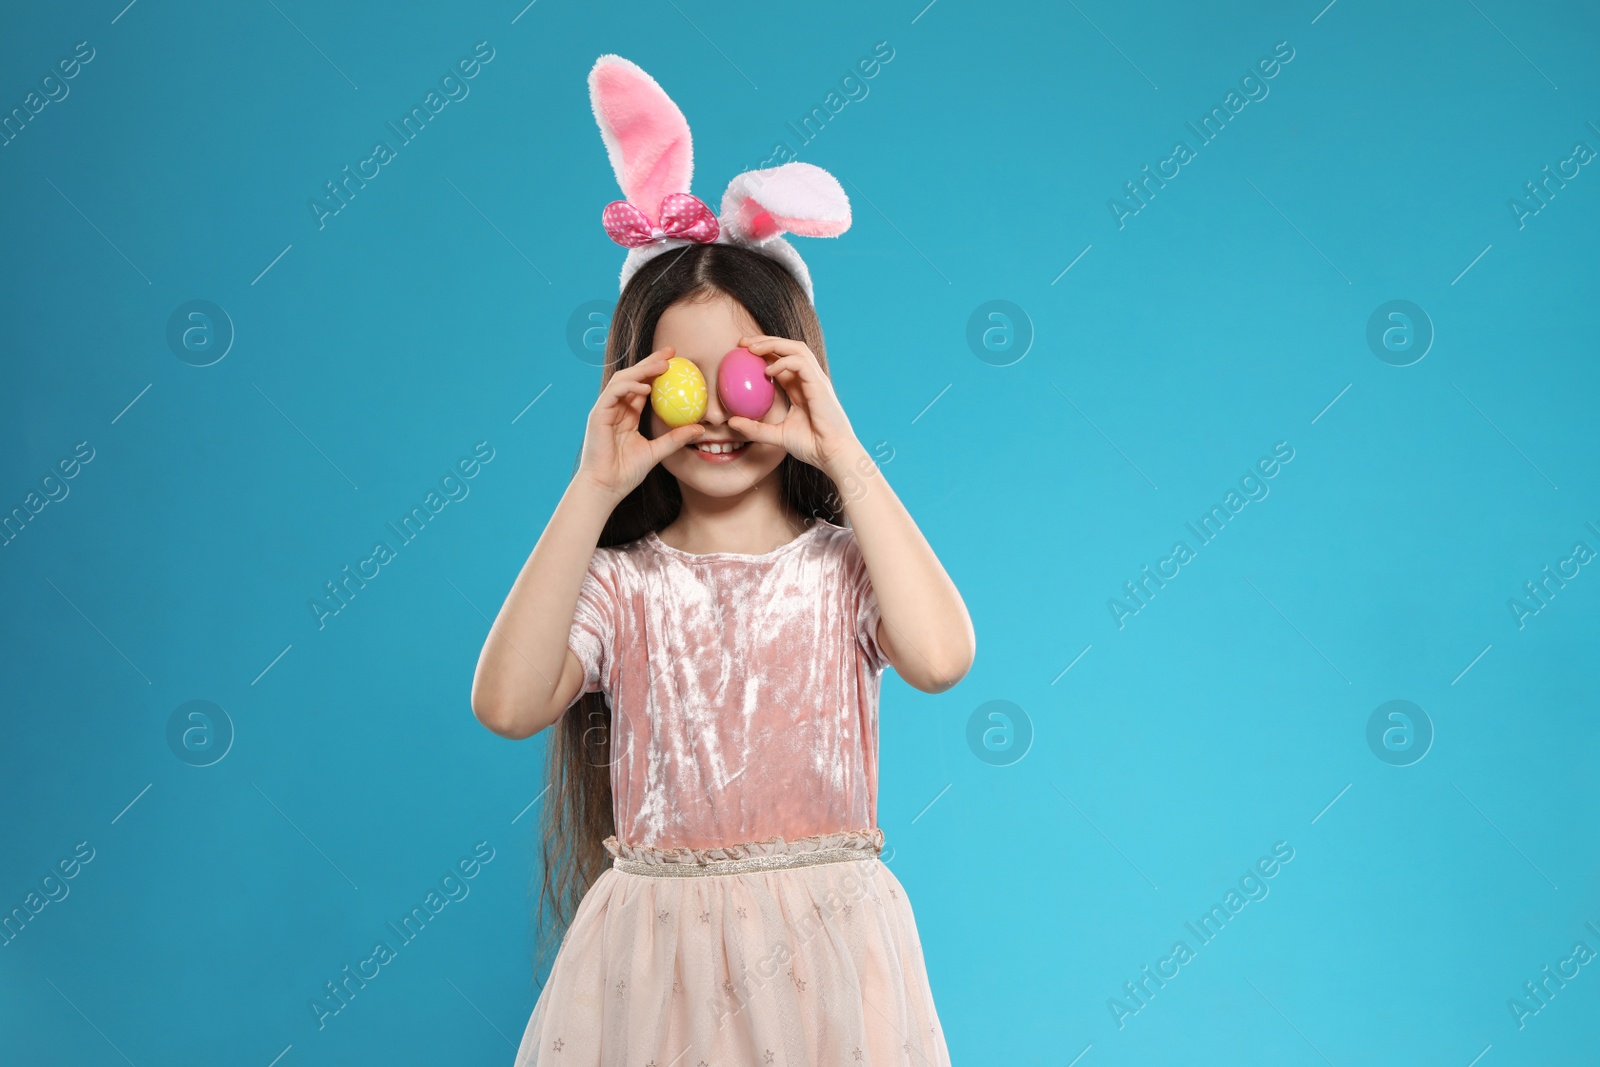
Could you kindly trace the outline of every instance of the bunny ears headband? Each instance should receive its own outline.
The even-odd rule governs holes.
[[[658,254],[693,243],[735,244],[774,258],[794,275],[811,301],[815,304],[809,272],[796,250],[781,235],[785,233],[811,237],[833,237],[845,232],[852,222],[849,201],[838,181],[824,169],[800,161],[740,174],[730,182],[721,200],[720,216],[689,192],[693,165],[690,129],[682,112],[648,73],[620,56],[608,54],[599,57],[588,77],[592,107],[613,169],[625,198],[605,206],[602,223],[614,242],[629,248],[619,278],[623,288],[636,270]]]

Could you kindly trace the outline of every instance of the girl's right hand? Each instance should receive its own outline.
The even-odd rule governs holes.
[[[666,456],[702,436],[706,429],[698,423],[678,427],[652,440],[639,431],[641,417],[652,391],[654,379],[665,372],[675,349],[669,345],[632,366],[614,372],[589,415],[577,476],[585,477],[600,490],[619,501],[642,482],[652,468]]]

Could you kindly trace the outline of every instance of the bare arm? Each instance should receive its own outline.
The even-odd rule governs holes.
[[[664,456],[703,435],[703,425],[680,426],[652,440],[638,433],[639,420],[654,378],[663,372],[672,353],[670,346],[612,374],[589,416],[579,468],[504,601],[481,652],[472,684],[471,703],[475,717],[495,734],[514,739],[527,738],[557,721],[578,693],[584,680],[581,664],[567,646],[583,580],[605,524],[614,508]]]
[[[927,540],[866,450],[858,443],[830,465],[828,472],[839,487],[845,502],[844,508],[867,566],[881,614],[877,639],[891,665],[907,683],[922,691],[936,694],[952,687],[969,671],[975,657],[975,633],[964,602]]]
[[[573,478],[507,596],[482,649],[473,680],[471,702],[475,717],[494,733],[513,739],[527,738],[555,722],[577,695],[583,682],[583,668],[567,644],[582,582],[601,532],[617,500],[583,479]]]
[[[782,423],[774,425],[734,415],[727,420],[731,428],[756,440],[779,445],[830,475],[844,496],[844,511],[854,531],[878,601],[881,617],[876,637],[890,664],[907,683],[924,692],[941,692],[954,686],[969,671],[975,656],[975,633],[963,599],[916,524],[854,434],[832,385],[812,350],[802,342],[770,335],[741,338],[745,348],[770,360],[766,371],[784,390],[791,406]]]

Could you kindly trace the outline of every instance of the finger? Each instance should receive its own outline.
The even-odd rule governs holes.
[[[654,378],[665,371],[671,358],[676,354],[674,346],[665,346],[636,363],[617,371],[613,377],[625,376],[630,380],[640,380],[646,377]]]
[[[616,373],[632,382],[650,381],[662,374],[668,369],[669,363],[667,358],[652,355],[625,369]]]
[[[786,395],[793,401],[798,396],[803,400],[804,387],[813,381],[813,377],[803,362],[790,362],[798,357],[785,357],[768,365],[767,372],[769,377],[785,390]]]
[[[645,411],[648,400],[647,393],[641,393],[631,396],[628,400],[628,416],[623,428],[644,435],[647,428],[645,420]]]
[[[762,422],[742,416],[731,416],[726,420],[729,427],[750,440],[764,444],[781,445],[783,436],[780,424]]]
[[[706,428],[700,423],[692,423],[675,428],[666,434],[651,440],[650,448],[653,461],[658,463],[667,456],[694,441],[706,432]]]
[[[791,355],[810,354],[809,348],[803,342],[792,339],[762,335],[743,339],[748,342],[742,345],[754,354],[763,355]]]
[[[642,392],[647,394],[652,387],[652,383],[648,381],[643,381],[619,371],[607,385],[604,391],[604,396],[612,401]]]
[[[813,354],[802,345],[799,352],[769,356],[766,372],[770,378],[792,388],[797,383],[805,384],[809,388],[818,388],[824,376]]]
[[[771,360],[767,365],[767,372],[770,376],[774,376],[785,371],[789,371],[804,377],[808,378],[813,367],[804,358],[798,355],[785,355]]]
[[[614,398],[622,398],[627,399],[637,395],[648,395],[652,389],[652,383],[640,381],[626,380],[614,383],[608,387],[608,394]]]
[[[648,383],[635,382],[607,388],[597,409],[612,422],[616,421],[626,413],[637,414],[640,403],[652,391]],[[623,411],[618,411],[619,406]]]
[[[836,395],[833,382],[808,353],[803,356],[786,356],[774,361],[769,367],[774,370],[773,379],[781,385],[793,400],[829,403]]]
[[[609,422],[617,418],[617,406],[626,404],[628,394],[623,390],[608,385],[598,399],[593,412],[604,421]]]

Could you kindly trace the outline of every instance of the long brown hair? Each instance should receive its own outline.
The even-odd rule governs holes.
[[[602,839],[615,833],[611,781],[611,709],[603,692],[584,694],[553,726],[547,742],[548,799],[543,808],[540,833],[541,859],[536,977],[551,960],[581,900],[608,862]],[[822,330],[813,306],[788,270],[764,254],[725,244],[690,244],[680,250],[658,254],[636,271],[624,288],[612,316],[600,386],[602,390],[615,371],[635,364],[652,353],[657,322],[670,305],[727,294],[743,306],[765,334],[804,341],[829,373]],[[676,478],[659,464],[612,511],[597,544],[603,548],[621,545],[669,525],[678,515],[683,502]],[[787,454],[778,467],[783,504],[804,523],[820,518],[839,524],[843,504],[834,481],[819,469]],[[641,432],[648,434],[648,419],[641,419]]]

